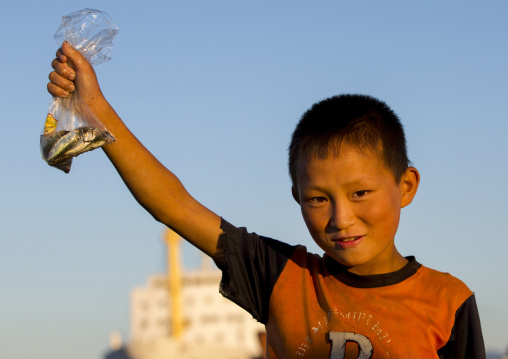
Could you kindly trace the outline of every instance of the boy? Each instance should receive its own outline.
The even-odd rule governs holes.
[[[92,67],[68,43],[64,43],[53,61],[48,90],[53,96],[65,97],[74,91],[116,138],[115,142],[103,148],[136,200],[159,221],[171,228],[213,258],[223,273],[221,293],[244,308],[267,327],[267,358],[486,358],[474,294],[458,279],[422,266],[412,257],[403,257],[393,244],[401,209],[411,203],[418,189],[419,173],[408,161],[403,129],[397,117],[384,103],[367,96],[345,95],[331,98],[314,105],[302,118],[292,137],[289,160],[293,196],[301,207],[303,217],[313,239],[325,252],[323,257],[307,253],[303,246],[292,246],[234,227],[191,197],[177,178],[151,155],[127,128],[103,96]]]

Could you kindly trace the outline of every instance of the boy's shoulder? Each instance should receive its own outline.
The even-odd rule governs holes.
[[[447,272],[442,272],[422,265],[419,271],[415,275],[415,280],[421,282],[421,291],[433,291],[432,295],[438,300],[461,303],[471,296],[473,293],[463,281]]]
[[[457,286],[455,288],[467,288],[466,284],[460,279],[456,277],[448,272],[438,271],[440,270],[433,269],[424,265],[421,265],[421,269],[417,275],[421,275],[423,280],[431,280],[436,281],[436,284],[449,285]]]

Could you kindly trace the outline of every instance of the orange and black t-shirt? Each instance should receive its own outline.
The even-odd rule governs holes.
[[[404,268],[392,273],[368,276],[360,276],[347,272],[342,266],[326,255],[322,257],[308,252],[303,246],[293,246],[248,232],[243,228],[237,228],[223,220],[221,224],[223,232],[219,241],[219,250],[214,259],[223,273],[220,293],[245,309],[267,328],[267,358],[326,358],[340,359],[359,358],[486,358],[478,313],[473,293],[458,278],[422,266],[412,256]]]

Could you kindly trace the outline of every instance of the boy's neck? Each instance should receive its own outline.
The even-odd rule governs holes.
[[[385,274],[394,272],[399,270],[405,266],[409,261],[396,250],[395,251],[391,259],[385,263],[387,265],[381,266],[377,265],[373,266],[368,263],[359,266],[349,267],[347,269],[348,272],[358,275],[365,276],[370,275]]]

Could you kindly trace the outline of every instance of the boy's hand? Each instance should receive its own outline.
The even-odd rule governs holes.
[[[54,96],[59,97],[67,97],[71,93],[77,90],[81,100],[89,104],[99,98],[103,98],[94,69],[87,60],[83,57],[79,51],[74,49],[66,40],[57,52],[56,57],[52,62],[52,66],[54,71],[49,74],[50,81],[47,86],[48,92]]]

